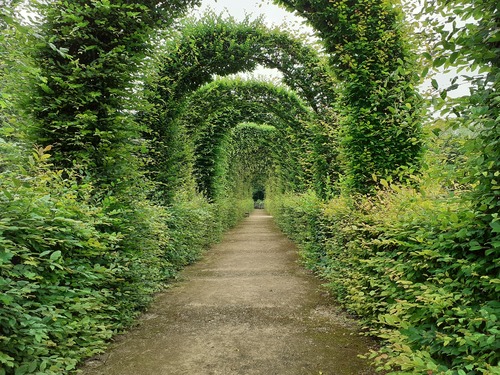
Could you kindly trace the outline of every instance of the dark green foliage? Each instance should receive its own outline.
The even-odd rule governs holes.
[[[277,0],[276,2],[296,11],[308,20],[317,31],[329,55],[331,69],[341,83],[339,106],[339,112],[341,116],[341,139],[342,159],[345,164],[346,181],[347,187],[355,192],[368,193],[377,185],[372,176],[386,179],[403,180],[419,168],[419,159],[422,147],[419,115],[420,99],[415,90],[419,77],[415,73],[414,58],[408,43],[400,12],[392,2],[381,0],[337,1],[333,2],[326,0]]]
[[[74,182],[62,180],[59,173],[52,172],[34,165],[34,174],[23,174],[5,173],[0,176],[0,203],[2,215],[0,222],[0,325],[1,329],[0,348],[1,373],[16,374],[32,373],[57,374],[75,367],[79,359],[95,353],[111,335],[114,315],[112,291],[104,287],[119,277],[123,267],[116,263],[121,236],[116,233],[107,233],[99,229],[111,226],[112,218],[105,215],[101,209],[89,204],[91,189],[87,186],[77,186]],[[42,149],[34,154],[36,163],[42,163],[47,156]]]
[[[55,161],[59,167],[75,168],[85,174],[90,173],[94,182],[108,187],[125,184],[124,179],[130,181],[138,162],[132,157],[138,146],[129,141],[140,138],[140,127],[133,120],[129,111],[137,110],[138,103],[131,94],[136,90],[134,80],[142,61],[148,52],[151,35],[157,27],[170,25],[178,15],[195,2],[189,0],[173,2],[153,1],[90,1],[84,0],[67,1],[53,0],[43,7],[46,19],[43,28],[43,38],[35,59],[40,68],[36,88],[37,92],[31,100],[30,106],[39,122],[31,131],[33,140],[40,144],[53,145],[56,151]]]

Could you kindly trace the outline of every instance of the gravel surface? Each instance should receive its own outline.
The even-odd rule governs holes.
[[[281,375],[312,374],[347,375],[376,374],[358,355],[368,352],[374,343],[359,335],[356,324],[331,302],[317,279],[298,265],[296,248],[275,226],[271,217],[262,210],[256,210],[237,227],[226,234],[222,242],[212,247],[198,263],[185,269],[181,274],[181,280],[166,291],[158,295],[154,303],[130,332],[117,338],[107,353],[88,361],[82,370],[84,375],[179,375],[244,374]]]

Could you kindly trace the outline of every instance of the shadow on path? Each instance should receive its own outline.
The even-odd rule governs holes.
[[[366,353],[373,343],[357,334],[356,326],[337,307],[329,305],[317,280],[297,264],[297,249],[275,226],[271,217],[262,210],[256,210],[237,227],[226,234],[222,243],[213,246],[200,262],[182,271],[182,280],[156,298],[155,302],[133,330],[117,339],[108,352],[96,359],[89,361],[83,369],[84,375],[203,375],[207,374],[236,375],[292,375],[301,374],[350,375],[375,374],[357,355]]]

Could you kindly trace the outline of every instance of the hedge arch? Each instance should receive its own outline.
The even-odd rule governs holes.
[[[266,28],[260,21],[245,21],[238,23],[233,20],[210,15],[198,22],[188,21],[175,37],[168,41],[165,47],[158,76],[157,89],[163,101],[178,101],[202,85],[211,81],[215,75],[226,75],[253,70],[259,64],[269,68],[275,68],[283,73],[283,82],[295,91],[316,111],[324,110],[334,103],[336,96],[334,88],[335,84],[333,77],[328,70],[326,59],[318,54],[317,50],[292,37],[289,33]]]
[[[27,130],[34,143],[54,146],[54,162],[58,167],[73,168],[83,175],[89,175],[94,183],[103,186],[104,190],[126,190],[131,180],[138,177],[137,147],[129,141],[140,137],[140,127],[129,113],[139,105],[132,94],[135,83],[135,74],[141,69],[143,60],[151,51],[151,40],[159,28],[168,28],[191,7],[197,4],[198,0],[180,0],[167,2],[158,0],[105,2],[100,1],[74,0],[70,1],[54,0],[49,2],[40,2],[39,6],[44,14],[45,21],[41,28],[42,42],[38,43],[34,59],[40,70],[34,83],[34,93],[27,104],[38,121]]]
[[[229,190],[238,190],[251,189],[252,196],[256,191],[264,191],[267,182],[270,177],[276,173],[278,167],[280,150],[275,146],[279,144],[277,131],[276,127],[270,125],[244,122],[239,124],[230,130],[230,146],[227,152],[228,168],[228,172],[226,175],[226,182]]]
[[[266,82],[225,79],[220,79],[203,86],[189,97],[186,101],[185,111],[179,116],[177,124],[186,130],[194,152],[193,171],[199,190],[204,192],[211,200],[218,196],[217,180],[223,177],[218,172],[219,157],[229,131],[241,123],[248,122],[273,125],[276,129],[276,140],[280,142],[275,147],[274,152],[281,154],[280,169],[284,180],[288,181],[290,190],[301,190],[312,177],[310,171],[313,161],[306,158],[311,154],[307,151],[313,149],[314,135],[310,125],[315,117],[313,111],[292,91]]]
[[[335,143],[328,135],[335,133],[336,126],[331,105],[335,103],[335,82],[327,67],[325,59],[313,48],[304,44],[282,31],[266,29],[259,21],[237,23],[232,20],[226,20],[211,15],[198,23],[188,22],[180,32],[178,36],[167,42],[161,60],[161,67],[151,86],[151,102],[155,103],[157,109],[149,114],[149,122],[155,141],[151,144],[157,161],[151,169],[155,179],[162,186],[169,186],[186,177],[176,175],[179,169],[175,166],[187,157],[182,146],[184,142],[183,130],[176,125],[175,118],[183,113],[189,95],[204,84],[212,81],[215,75],[225,75],[252,70],[259,64],[277,69],[283,73],[285,84],[297,93],[322,121],[317,121],[316,137],[323,139],[317,143],[334,145]],[[335,162],[324,163],[322,178],[329,172],[329,166],[336,165],[337,150],[333,147],[321,150],[318,146],[314,152],[329,153],[328,157],[322,155],[322,160],[335,160]],[[168,201],[172,196],[163,194]]]
[[[401,13],[391,4],[377,0],[364,1],[351,4],[332,4],[321,0],[312,5],[298,1],[282,1],[289,9],[298,10],[318,31],[329,54],[329,65],[310,47],[304,45],[283,32],[264,28],[259,22],[244,22],[239,24],[212,16],[197,24],[189,23],[183,28],[180,36],[169,41],[154,90],[161,113],[153,124],[153,131],[161,141],[156,149],[159,155],[166,155],[165,151],[175,149],[178,143],[171,137],[179,132],[172,128],[172,120],[181,112],[187,95],[213,79],[214,75],[223,75],[251,70],[258,64],[280,70],[284,75],[284,82],[301,96],[318,115],[316,123],[317,145],[315,151],[323,163],[316,173],[317,191],[324,197],[338,190],[338,186],[331,189],[343,173],[346,189],[369,194],[380,179],[403,180],[418,170],[422,145],[419,118],[420,99],[415,89],[418,78],[414,71],[414,58],[402,30]],[[354,17],[349,15],[351,8],[356,10]],[[330,17],[338,22],[333,24]]]

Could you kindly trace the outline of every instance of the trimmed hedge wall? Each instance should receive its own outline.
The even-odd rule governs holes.
[[[499,335],[500,295],[499,262],[495,248],[486,240],[485,230],[472,205],[460,199],[422,194],[410,188],[393,186],[373,197],[337,198],[323,203],[312,193],[296,196],[287,195],[272,197],[267,203],[267,208],[275,217],[281,228],[300,246],[302,258],[306,265],[325,279],[330,290],[347,309],[360,316],[369,328],[371,334],[384,339],[384,346],[372,356],[382,369],[395,371],[390,374],[444,374],[449,375],[500,374],[500,344]]]

